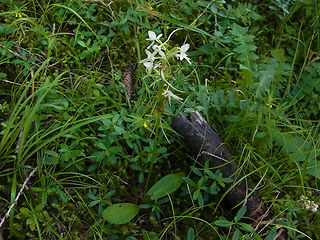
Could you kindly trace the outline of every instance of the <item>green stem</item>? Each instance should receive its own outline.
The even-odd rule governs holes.
[[[152,152],[151,159],[149,167],[149,171],[145,187],[144,192],[146,193],[148,189],[149,182],[151,177],[151,175],[153,168],[154,162],[156,158],[157,154],[156,150],[157,146],[159,133],[160,117],[160,112],[158,112],[157,115],[156,124],[155,135],[154,139]]]
[[[159,130],[161,118],[161,111],[164,110],[164,103],[163,101],[164,99],[162,94],[165,82],[163,81],[161,81],[158,94],[158,99],[157,103],[158,109],[156,109],[157,113],[156,116],[156,120],[155,133],[151,158],[150,163],[148,175],[144,191],[145,194],[147,192],[151,176],[154,164],[154,162],[157,156],[157,151],[156,153],[159,136]]]

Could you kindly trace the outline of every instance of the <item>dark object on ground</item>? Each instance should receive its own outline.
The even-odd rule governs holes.
[[[132,65],[128,65],[124,67],[122,71],[122,79],[125,86],[129,102],[130,101],[131,101],[133,93],[133,85],[134,79],[133,81],[133,76],[135,69],[136,68]]]
[[[247,207],[247,211],[245,216],[253,221],[259,222],[263,219],[268,218],[267,210],[266,210],[256,192],[252,190],[252,186],[248,179],[244,178],[242,173],[237,170],[237,163],[233,161],[230,153],[225,145],[221,141],[216,133],[199,112],[195,111],[190,113],[191,122],[180,113],[172,119],[172,123],[171,125],[174,130],[184,137],[184,140],[187,146],[194,155],[198,155],[199,162],[204,165],[205,161],[209,161],[209,166],[220,170],[224,178],[230,177],[237,181],[241,181],[230,189],[233,183],[227,183],[223,191],[225,192],[229,190],[223,200],[224,204],[229,208],[241,207],[244,203]]]

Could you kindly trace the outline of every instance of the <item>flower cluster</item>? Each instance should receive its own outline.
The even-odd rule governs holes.
[[[184,44],[180,47],[175,47],[171,49],[168,49],[167,44],[173,33],[180,29],[177,29],[170,34],[166,41],[162,42],[160,39],[162,36],[162,34],[156,35],[156,33],[152,31],[148,31],[148,38],[145,40],[152,41],[145,51],[148,57],[140,61],[146,68],[149,75],[155,72],[159,77],[160,75],[161,80],[165,81],[167,88],[162,94],[162,95],[168,98],[170,105],[171,101],[171,97],[177,100],[181,100],[183,99],[172,93],[169,89],[170,87],[175,89],[166,79],[165,72],[164,70],[168,67],[170,58],[176,58],[183,62],[184,58],[190,65],[191,63],[190,59],[186,53],[189,48],[189,44]]]
[[[307,197],[303,195],[302,195],[299,201],[300,202],[301,202],[303,210],[304,209],[308,209],[306,210],[310,209],[312,212],[316,212],[317,211],[319,206],[318,205],[314,203],[314,201],[309,200],[308,197]]]

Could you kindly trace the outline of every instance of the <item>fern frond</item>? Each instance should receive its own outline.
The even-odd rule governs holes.
[[[310,118],[311,114],[318,115],[320,106],[319,100],[320,88],[320,63],[315,62],[311,65],[306,67],[304,71],[301,75],[299,80],[288,95],[289,105],[298,104],[300,109]]]
[[[232,50],[237,54],[237,55],[236,59],[241,62],[240,67],[241,70],[247,69],[251,72],[258,67],[255,61],[259,58],[254,52],[255,51],[257,47],[255,46],[253,42],[254,36],[250,35],[247,35],[248,29],[248,27],[242,27],[236,24],[233,24],[232,30],[230,30],[231,34],[237,38],[234,39],[238,46]]]

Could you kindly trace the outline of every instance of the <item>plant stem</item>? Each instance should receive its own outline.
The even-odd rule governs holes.
[[[155,131],[155,135],[154,139],[152,152],[148,175],[144,191],[145,194],[147,191],[153,168],[154,162],[156,158],[157,154],[156,150],[157,146],[159,133],[160,117],[160,112],[157,112],[156,127]]]
[[[156,116],[156,120],[155,133],[151,158],[148,175],[144,191],[144,193],[146,193],[148,188],[153,168],[154,162],[157,156],[157,151],[156,153],[159,135],[159,130],[161,118],[161,110],[165,109],[164,108],[164,103],[163,101],[164,99],[162,94],[165,82],[166,81],[161,81],[159,89],[157,105],[159,109],[159,110],[156,109],[157,112]]]

